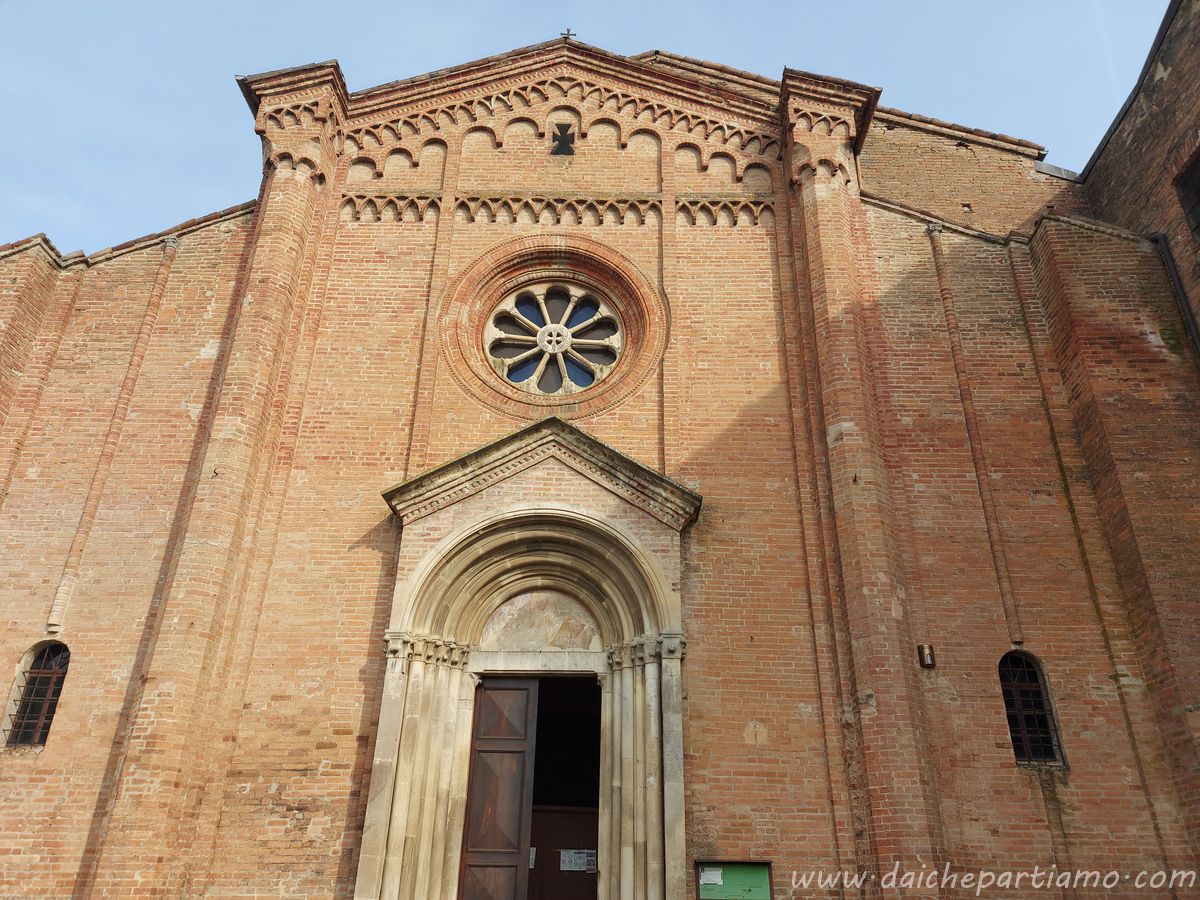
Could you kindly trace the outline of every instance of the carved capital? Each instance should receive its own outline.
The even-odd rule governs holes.
[[[387,653],[389,657],[405,654],[412,641],[412,636],[409,632],[403,631],[393,631],[389,630],[384,632],[384,639],[387,649]]]
[[[659,656],[664,659],[678,659],[682,660],[685,654],[686,642],[681,632],[664,632],[658,639]]]
[[[389,631],[385,631],[384,638],[386,646],[387,668],[390,672],[407,673],[411,642],[411,635],[403,631]]]
[[[641,640],[634,640],[630,646],[630,653],[631,665],[639,667],[644,666],[649,655],[647,647],[645,642]]]
[[[629,666],[631,661],[630,649],[628,645],[622,644],[608,647],[608,660],[610,668],[614,671],[618,671]]]
[[[460,669],[464,668],[468,660],[471,647],[465,644],[451,643],[447,657],[447,664],[452,668],[456,668]]]

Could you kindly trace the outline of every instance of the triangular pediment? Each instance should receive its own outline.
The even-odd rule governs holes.
[[[688,140],[713,145],[748,161],[778,160],[782,145],[779,129],[780,86],[768,79],[695,61],[653,52],[629,58],[565,38],[344,95],[344,153],[355,154],[403,148],[410,152],[426,142],[482,128],[499,135],[511,119],[527,117],[540,122],[547,106],[570,106],[577,110],[585,134],[590,121],[606,120],[619,125],[623,140],[640,127],[685,134]],[[268,97],[292,99],[309,66],[238,79],[253,109]],[[335,63],[324,63],[310,68],[322,71]]]
[[[479,493],[548,459],[554,459],[678,531],[683,529],[696,519],[701,503],[700,495],[625,455],[559,418],[548,418],[385,491],[383,497],[404,525]]]
[[[778,123],[779,85],[730,69],[720,81],[714,79],[711,64],[699,64],[692,70],[678,66],[656,65],[654,52],[629,58],[570,39],[562,38],[350,94],[349,114],[352,125],[386,120],[398,113],[432,109],[452,109],[455,105],[494,97],[502,105],[506,89],[527,89],[562,77],[613,91],[686,114],[723,119],[764,130],[773,130]]]

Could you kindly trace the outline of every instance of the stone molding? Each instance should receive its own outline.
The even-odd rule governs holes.
[[[694,521],[700,509],[701,497],[690,490],[624,455],[557,417],[551,417],[384,492],[383,497],[405,525],[481,491],[546,459],[555,458],[679,532]]]
[[[493,410],[528,420],[549,414],[578,418],[606,411],[641,389],[655,373],[666,348],[670,321],[666,299],[659,288],[628,258],[607,244],[579,234],[560,231],[511,238],[492,246],[459,271],[443,295],[438,308],[438,336],[450,376],[466,392]],[[525,285],[547,280],[571,282],[603,296],[621,318],[625,344],[622,359],[611,375],[588,390],[569,395],[536,395],[522,390],[497,374],[483,351],[483,338],[496,306],[507,296]]]

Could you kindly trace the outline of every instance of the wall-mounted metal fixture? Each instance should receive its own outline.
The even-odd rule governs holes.
[[[918,659],[919,665],[923,668],[931,669],[936,666],[936,662],[933,645],[929,644],[920,644],[918,647]]]

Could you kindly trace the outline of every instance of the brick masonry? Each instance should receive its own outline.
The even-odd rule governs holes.
[[[54,633],[72,649],[67,687],[46,748],[0,754],[0,895],[349,895],[353,889],[385,664],[383,642],[403,540],[378,492],[553,413],[704,496],[702,515],[683,535],[686,821],[689,859],[770,859],[782,897],[792,870],[943,863],[972,868],[1195,868],[1200,831],[1200,655],[1195,612],[1200,571],[1200,380],[1162,263],[1145,231],[1169,230],[1177,255],[1189,236],[1136,209],[1141,196],[1170,218],[1160,164],[1130,164],[1128,153],[1175,159],[1184,151],[1122,125],[1083,184],[1038,171],[1036,145],[878,107],[874,89],[788,70],[780,83],[660,52],[626,59],[564,39],[411,81],[348,95],[335,65],[310,66],[244,80],[268,161],[258,200],[98,254],[62,256],[41,236],[0,248],[0,578],[5,614],[0,653],[14,671],[30,647]],[[448,350],[456,315],[473,322],[512,246],[561,246],[663,304],[646,304],[643,359],[613,373],[612,401],[539,408],[488,384],[468,362],[476,331]],[[1020,768],[1010,748],[995,666],[1017,640],[1045,664],[1069,769]],[[1197,4],[1181,3],[1165,46],[1195,46]],[[549,134],[562,121],[577,132],[575,156],[549,156]],[[1200,55],[1177,51],[1170,78],[1181,80]],[[917,668],[916,645],[934,644],[937,668]]]

